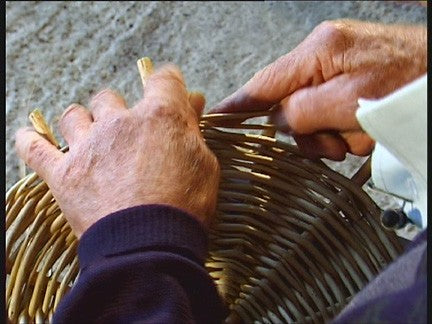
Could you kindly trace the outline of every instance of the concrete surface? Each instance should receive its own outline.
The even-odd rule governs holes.
[[[114,88],[124,95],[131,105],[140,97],[140,82],[135,62],[139,57],[149,56],[157,63],[170,61],[181,67],[190,90],[198,90],[205,93],[208,101],[207,109],[231,93],[245,82],[258,70],[295,47],[300,42],[323,20],[339,18],[351,18],[389,23],[401,22],[426,24],[426,8],[415,4],[378,1],[346,2],[332,1],[306,2],[287,2],[76,2],[8,2],[6,6],[6,150],[6,184],[8,188],[20,178],[18,160],[13,149],[14,133],[19,127],[29,124],[27,117],[30,111],[37,107],[41,108],[48,121],[54,125],[64,109],[74,101],[87,105],[90,95],[106,87]],[[350,157],[345,163],[330,164],[342,174],[351,175],[359,165],[359,159]],[[373,198],[383,207],[391,205],[395,202],[386,196],[372,193]]]

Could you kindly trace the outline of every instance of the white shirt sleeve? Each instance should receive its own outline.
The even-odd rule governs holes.
[[[372,180],[377,187],[383,190],[406,198],[413,201],[411,211],[416,209],[421,213],[413,213],[408,210],[407,214],[415,224],[422,228],[427,228],[427,75],[425,75],[380,100],[374,100],[358,99],[359,107],[356,114],[358,120],[364,131],[368,133],[377,143],[376,147],[372,155]]]

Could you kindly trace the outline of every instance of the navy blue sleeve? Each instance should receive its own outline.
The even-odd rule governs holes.
[[[427,323],[427,233],[425,229],[416,238],[403,254],[396,261],[391,264],[356,296],[352,299],[353,307],[348,307],[339,314],[332,324],[358,323],[387,323],[416,324]]]
[[[80,269],[80,275],[71,291],[61,301],[53,317],[53,323],[221,323],[228,313],[224,306],[213,282],[204,267],[204,262],[207,252],[207,234],[198,222],[190,215],[178,209],[162,205],[147,205],[134,207],[113,213],[102,219],[88,229],[81,238],[78,250]]]

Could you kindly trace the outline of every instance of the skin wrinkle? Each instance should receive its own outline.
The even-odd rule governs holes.
[[[185,210],[205,226],[209,223],[215,208],[219,178],[219,166],[215,157],[205,144],[199,128],[196,112],[189,102],[188,96],[180,71],[171,65],[155,72],[148,81],[144,98],[131,109],[120,107],[124,100],[116,93],[108,89],[99,94],[92,99],[92,112],[97,114],[97,118],[88,126],[88,131],[75,133],[67,139],[70,150],[64,154],[59,152],[36,132],[33,136],[17,134],[17,149],[22,158],[33,168],[39,170],[41,165],[46,165],[47,159],[55,159],[60,153],[63,158],[52,168],[46,168],[46,181],[65,216],[78,238],[90,226],[110,213],[130,207],[146,204],[166,204]],[[90,113],[85,107],[69,109],[61,122],[65,130],[85,128],[86,118]],[[29,151],[29,144],[34,146]]]
[[[299,89],[305,87],[309,85],[308,82],[310,78],[310,77],[307,76],[311,73],[300,74],[300,78],[294,78],[292,82],[288,82],[288,88],[286,92],[289,96],[293,93],[295,89]],[[286,61],[292,61],[291,67],[290,65],[286,66],[286,69],[292,69],[292,66],[297,66],[301,64],[300,56],[298,56]],[[312,62],[308,62],[306,69],[311,69],[313,64],[314,67],[316,64],[315,60]],[[277,66],[274,67],[277,68]],[[313,74],[312,77],[313,79]]]
[[[86,135],[91,130],[92,126],[93,118],[90,112],[83,107],[77,104],[73,104],[67,108],[68,114],[63,114],[59,121],[60,131],[64,139],[68,142],[74,143],[76,138]],[[71,150],[74,148],[70,145],[69,149]],[[70,125],[75,125],[75,127],[71,127]]]
[[[316,54],[315,55],[317,63],[316,73],[313,74],[306,84],[307,85],[315,87],[316,86],[322,83],[326,79],[323,73],[323,66],[326,66],[322,64],[320,57]]]
[[[68,115],[72,112],[77,110],[78,108],[79,110],[80,105],[76,103],[73,103],[64,111],[60,118],[60,119],[59,123],[61,127],[62,126],[68,117]]]
[[[338,53],[342,52],[343,54],[344,49],[341,43],[344,44],[345,35],[341,32],[336,23],[329,22],[325,21],[316,28],[316,33],[323,34],[322,39],[323,37],[322,46],[318,46],[318,42],[314,43],[315,48],[312,57],[318,61],[316,72],[320,72],[323,81],[329,80],[343,71],[343,65],[335,64],[336,60],[339,56]]]
[[[291,133],[304,154],[310,158],[323,157],[339,160],[344,153],[340,149],[345,147],[345,152],[357,152],[362,156],[372,151],[374,143],[368,135],[354,136],[334,136],[337,134],[342,135],[347,131],[362,131],[355,116],[358,105],[358,98],[377,99],[387,95],[425,73],[427,64],[426,53],[426,39],[427,29],[423,26],[381,24],[348,19],[321,22],[293,51],[282,56],[255,75],[260,76],[266,71],[272,71],[272,79],[254,77],[242,87],[211,110],[211,112],[230,112],[254,110],[257,105],[262,109],[268,109],[274,104],[280,103],[280,108],[272,116],[273,121],[280,131]],[[327,138],[318,134],[327,131]]]
[[[44,162],[45,164],[48,162],[49,158],[45,153],[40,141],[38,140],[33,140],[28,146],[26,154],[31,162],[39,160]]]
[[[252,109],[268,109],[285,98],[279,110],[283,110],[285,119],[278,123],[282,129],[286,129],[283,124],[289,123],[289,129],[301,129],[304,135],[295,137],[310,145],[305,149],[315,157],[327,157],[339,159],[348,151],[365,153],[372,150],[373,142],[367,135],[346,135],[347,131],[362,131],[355,118],[358,97],[375,99],[384,96],[426,72],[426,30],[425,26],[387,25],[345,19],[324,22],[315,28],[309,36],[293,50],[259,72],[241,88],[220,103],[212,112],[228,112]],[[113,185],[111,179],[124,176],[124,170],[140,170],[140,174],[124,186],[139,187],[138,192],[145,198],[143,193],[152,189],[142,185],[149,176],[148,172],[171,175],[182,187],[181,192],[174,192],[172,181],[167,185],[166,195],[163,199],[179,205],[194,206],[189,211],[202,220],[208,217],[200,212],[206,208],[199,204],[200,198],[193,201],[183,195],[187,188],[196,188],[198,192],[215,192],[216,185],[205,185],[209,182],[217,183],[218,166],[213,165],[213,158],[206,158],[189,161],[196,154],[211,155],[208,150],[179,143],[195,139],[182,136],[189,133],[202,138],[196,120],[196,113],[192,111],[181,73],[171,66],[161,74],[153,74],[149,79],[143,99],[130,110],[122,109],[109,101],[110,95],[102,96],[104,104],[101,109],[100,119],[92,123],[89,131],[72,140],[69,153],[77,157],[76,165],[88,163],[90,167],[105,168],[113,175],[103,183],[101,179],[93,179],[95,172],[89,172],[87,181],[95,181],[95,185],[108,187]],[[48,159],[64,165],[66,159],[60,159],[53,147],[45,143],[43,147],[47,156],[29,153],[27,145],[31,137],[21,134],[21,142],[17,139],[17,148],[30,167],[44,172]],[[207,183],[201,182],[202,176],[196,175],[194,162],[203,170],[211,170]],[[126,146],[132,152],[143,152],[143,157],[139,159],[124,159]],[[92,150],[94,165],[87,161],[79,161],[79,155]],[[103,158],[107,154],[119,154],[111,163]],[[124,128],[126,124],[131,125],[127,132],[116,132],[116,127]],[[104,124],[108,118],[115,118],[116,126]],[[184,174],[172,170],[179,166],[185,167]],[[133,164],[139,162],[148,167],[138,168]],[[51,182],[57,182],[62,176],[56,175]],[[83,190],[76,194],[85,195],[89,193]],[[77,213],[68,218],[81,218]],[[94,139],[101,135],[101,143]],[[289,119],[290,114],[301,114]],[[109,92],[112,99],[119,98]],[[124,162],[123,169],[116,166]],[[172,154],[175,158],[163,158]],[[166,144],[177,140],[175,145]],[[215,199],[206,204],[213,205]],[[94,221],[102,215],[96,215]],[[68,123],[75,123],[71,118]]]

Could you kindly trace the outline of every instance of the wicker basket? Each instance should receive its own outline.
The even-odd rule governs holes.
[[[235,126],[233,131],[219,129],[213,126],[214,120],[234,117],[227,114],[203,116],[200,126],[206,142],[218,158],[221,166],[221,180],[216,220],[210,232],[210,249],[206,267],[231,311],[228,322],[242,321],[248,323],[312,322],[321,323],[333,318],[374,276],[402,252],[395,233],[382,230],[379,221],[380,210],[358,184],[330,169],[323,163],[307,160],[294,146],[277,140],[270,136],[239,133],[251,129],[268,130],[270,126],[263,124],[243,124]],[[6,194],[6,253],[7,287],[6,294],[8,317],[12,323],[36,322],[41,323],[49,321],[60,300],[73,285],[78,276],[77,241],[47,186],[36,174],[32,173],[15,184]],[[263,114],[251,113],[242,117],[255,117]]]

